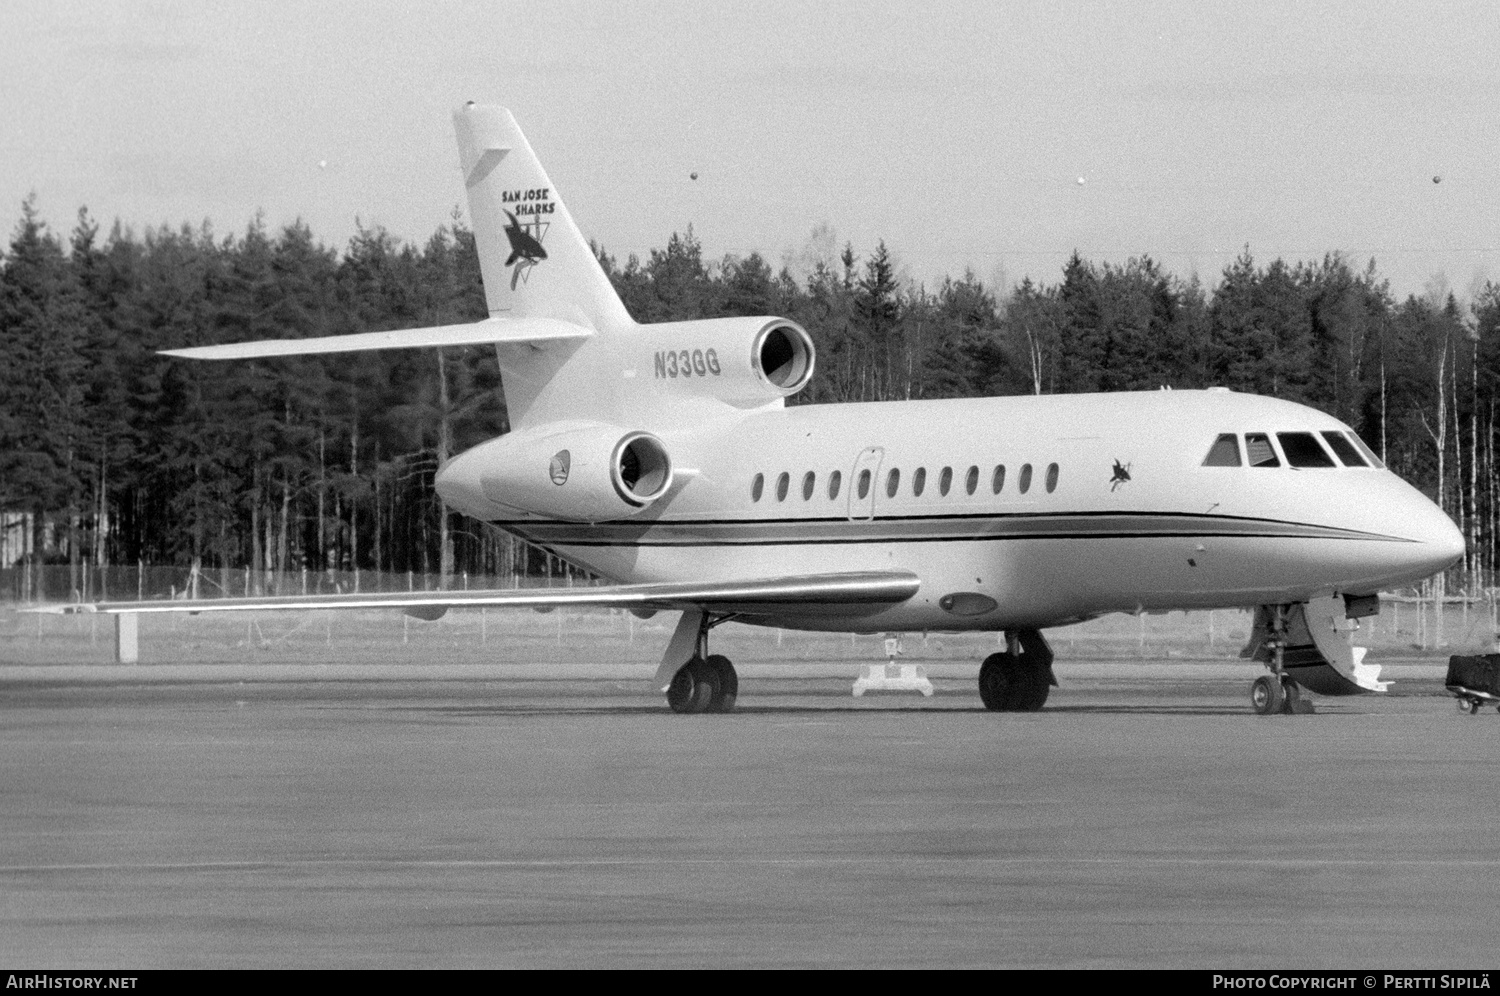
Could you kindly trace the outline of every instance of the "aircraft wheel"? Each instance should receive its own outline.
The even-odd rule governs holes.
[[[1281,682],[1284,700],[1282,711],[1290,714],[1295,713],[1301,697],[1299,685],[1291,678],[1283,676]]]
[[[1477,714],[1479,707],[1479,703],[1474,700],[1461,698],[1457,700],[1457,706],[1460,712],[1470,715]]]
[[[1255,714],[1268,715],[1282,712],[1286,701],[1285,691],[1279,677],[1275,675],[1262,675],[1253,682],[1251,692],[1251,701]]]
[[[716,673],[700,658],[695,657],[677,671],[667,691],[667,700],[670,708],[676,713],[687,714],[707,712],[715,696],[718,683]]]
[[[987,709],[995,711],[1000,709],[1000,691],[997,687],[997,682],[1004,680],[998,673],[1003,666],[1005,654],[996,653],[986,657],[982,663],[978,678],[978,689],[982,702]]]
[[[707,711],[712,712],[727,713],[733,711],[736,705],[738,686],[737,674],[730,660],[722,655],[710,655],[704,661],[705,666],[712,670],[716,678],[716,692],[710,701]]]
[[[1009,652],[998,652],[988,656],[982,663],[978,682],[981,699],[987,709],[994,711],[1025,712],[1039,711],[1044,705],[1050,690],[1050,679],[1046,668],[1030,667],[1022,664]]]

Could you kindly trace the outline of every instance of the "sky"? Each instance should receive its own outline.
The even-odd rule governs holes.
[[[850,243],[863,258],[883,239],[906,276],[931,288],[968,268],[991,284],[1058,280],[1068,254],[1117,263],[1142,254],[1210,286],[1246,246],[1257,260],[1316,260],[1336,250],[1362,268],[1372,257],[1398,297],[1448,285],[1463,298],[1500,274],[1500,11],[1490,2],[956,2],[507,2],[243,0],[222,3],[4,0],[0,7],[0,216],[16,219],[28,194],[51,226],[66,233],[82,205],[99,221],[141,228],[209,222],[220,235],[242,232],[259,211],[273,230],[302,218],[324,243],[342,248],[361,223],[422,243],[464,206],[450,111],[467,99],[510,106],[582,230],[623,261],[692,226],[708,258],[757,252],[796,271]]]

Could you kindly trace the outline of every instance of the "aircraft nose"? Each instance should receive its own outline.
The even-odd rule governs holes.
[[[1450,517],[1432,502],[1423,500],[1425,507],[1412,517],[1409,532],[1421,545],[1424,564],[1430,574],[1444,570],[1463,557],[1466,549],[1466,542],[1462,533]]]

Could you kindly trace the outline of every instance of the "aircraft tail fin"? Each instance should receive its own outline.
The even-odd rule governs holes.
[[[630,319],[598,261],[572,219],[510,112],[502,107],[468,103],[454,111],[455,128],[488,309],[492,318],[530,316],[563,320],[593,329],[618,328],[630,324]]]

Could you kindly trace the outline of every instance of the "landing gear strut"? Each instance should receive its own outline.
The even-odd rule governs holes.
[[[708,633],[711,628],[733,617],[729,616],[714,618],[705,613],[685,612],[667,651],[667,661],[681,659],[681,654],[688,651],[684,641],[691,640],[691,657],[675,670],[666,689],[667,702],[672,711],[679,713],[726,713],[734,710],[738,692],[738,676],[730,660],[726,656],[707,653]]]
[[[1299,685],[1285,670],[1284,661],[1287,644],[1287,606],[1269,606],[1268,634],[1263,644],[1270,652],[1270,660],[1266,663],[1272,673],[1255,678],[1251,688],[1251,702],[1254,712],[1259,715],[1286,714],[1313,711],[1311,702],[1302,700]]]
[[[981,666],[978,685],[981,698],[986,708],[993,711],[1028,712],[1039,711],[1045,703],[1052,686],[1057,684],[1051,668],[1053,654],[1041,633],[1035,629],[1006,632],[1007,650],[988,656]]]

